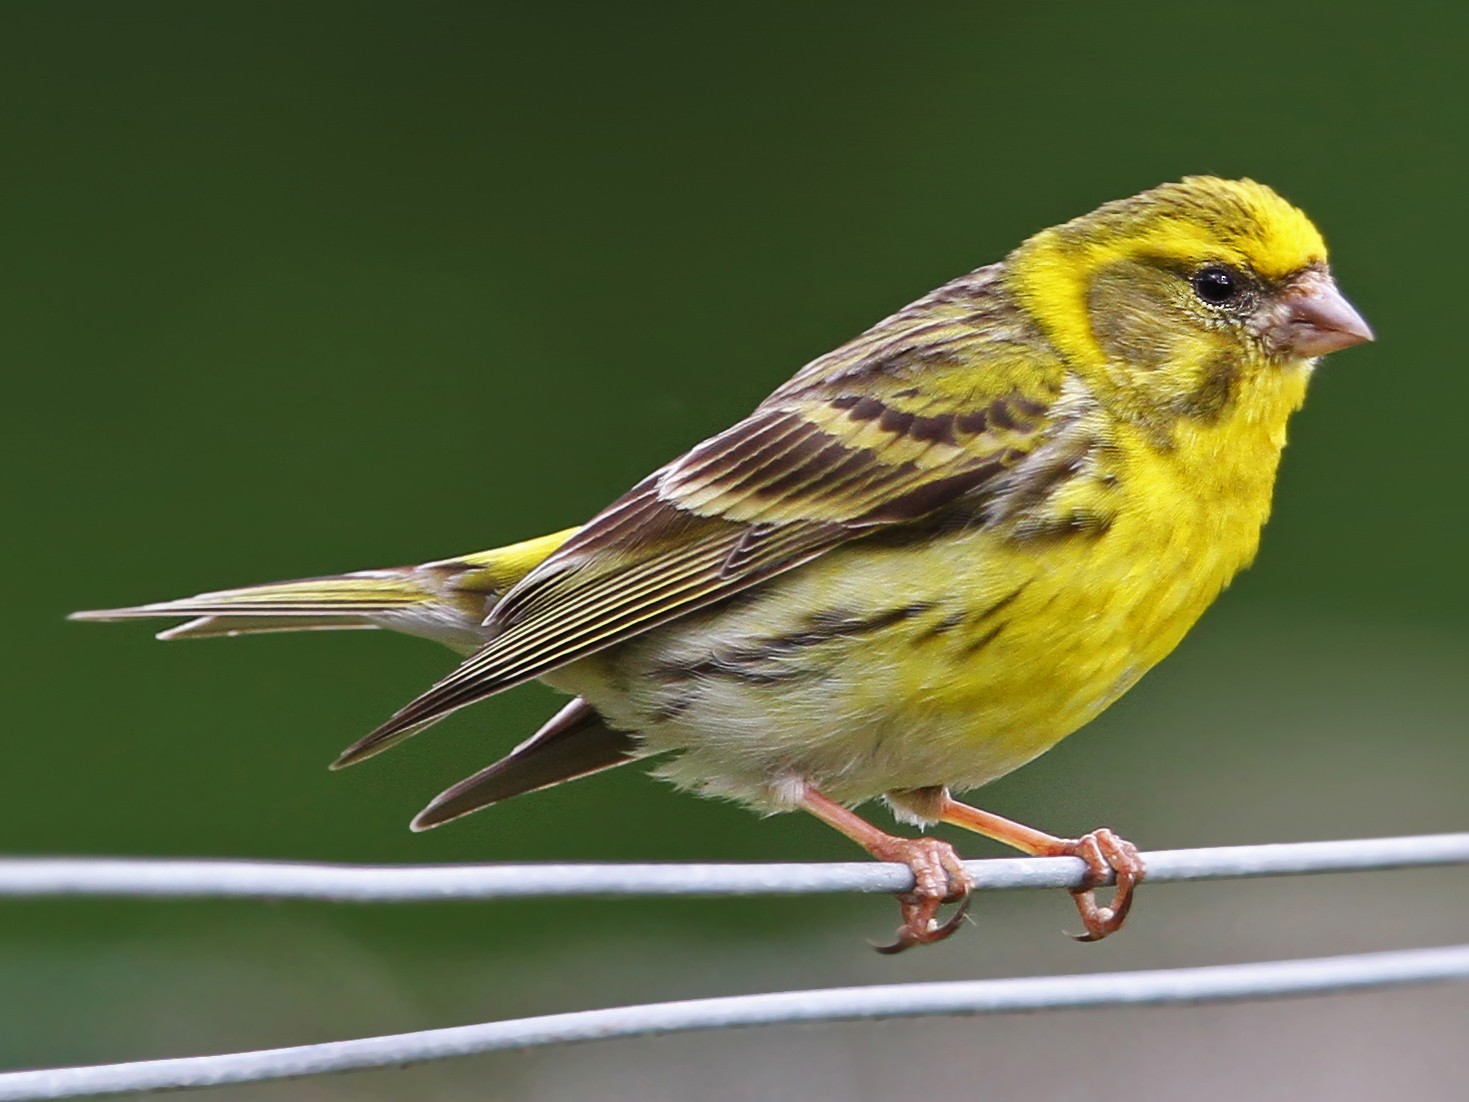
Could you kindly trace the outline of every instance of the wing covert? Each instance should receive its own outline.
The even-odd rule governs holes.
[[[1065,367],[1008,299],[1001,302],[983,270],[934,293],[798,373],[748,417],[655,473],[594,518],[507,594],[486,623],[501,632],[464,664],[344,754],[339,765],[362,760],[453,710],[601,650],[807,562],[831,548],[879,529],[920,520],[962,499],[983,499],[986,487],[1029,455],[1046,432],[1050,407],[1061,389]]]

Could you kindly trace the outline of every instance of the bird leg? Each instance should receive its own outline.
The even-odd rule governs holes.
[[[1084,886],[1071,891],[1086,932],[1072,937],[1080,941],[1096,941],[1120,929],[1131,907],[1136,884],[1145,877],[1145,866],[1136,848],[1107,828],[1100,828],[1076,839],[1059,838],[957,801],[944,792],[937,802],[935,817],[944,822],[976,832],[1035,856],[1072,856],[1081,858],[1088,868]],[[1116,890],[1109,906],[1097,903],[1095,889],[1115,878]]]
[[[880,953],[893,954],[915,945],[934,943],[950,936],[962,921],[967,910],[973,881],[951,844],[935,838],[908,838],[887,834],[849,809],[808,787],[801,798],[799,806],[855,841],[878,860],[903,863],[913,872],[914,888],[898,895],[903,921],[892,944],[874,946]],[[950,918],[941,923],[935,918],[942,904],[959,901],[960,906]]]

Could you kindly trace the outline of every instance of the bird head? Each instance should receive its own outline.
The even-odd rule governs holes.
[[[1269,188],[1249,180],[1191,177],[1103,206],[1090,214],[1035,235],[1006,260],[1007,277],[1014,293],[1077,371],[1113,402],[1144,417],[1154,415],[1215,417],[1235,402],[1246,400],[1252,383],[1274,390],[1288,376],[1300,392],[1317,357],[1373,339],[1371,330],[1338,290],[1328,268],[1326,246],[1311,220]]]

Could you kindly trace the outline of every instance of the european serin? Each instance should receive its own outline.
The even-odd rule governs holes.
[[[956,927],[935,917],[941,901],[966,897],[972,883],[949,843],[887,835],[849,809],[881,795],[903,821],[962,825],[1031,853],[1082,856],[1096,885],[1117,876],[1111,907],[1074,892],[1090,940],[1119,928],[1143,868],[1134,849],[1107,830],[1061,840],[959,803],[949,793],[979,786],[1027,762],[1100,713],[1168,653],[1258,548],[1290,414],[1298,408],[1318,356],[1372,339],[1369,329],[1332,283],[1322,237],[1302,213],[1256,182],[1194,177],[1120,201],[1030,238],[1004,260],[951,281],[802,369],[742,421],[658,470],[583,526],[498,550],[416,566],[226,591],[77,618],[192,617],[161,639],[314,628],[382,627],[438,640],[470,656],[456,670],[340,756],[338,767],[361,761],[462,707],[536,677],[576,698],[504,759],[442,793],[413,822],[421,830],[515,795],[650,755],[664,755],[657,771],[678,785],[771,811],[804,808],[883,859],[908,863],[916,877],[894,948],[941,939]]]

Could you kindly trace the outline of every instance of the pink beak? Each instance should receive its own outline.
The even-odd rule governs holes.
[[[1313,358],[1374,340],[1374,335],[1365,321],[1343,296],[1330,276],[1323,271],[1311,270],[1294,280],[1277,301],[1274,319],[1268,327],[1268,336],[1272,344],[1302,358]]]

